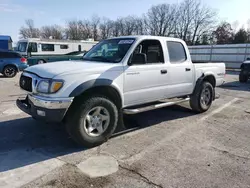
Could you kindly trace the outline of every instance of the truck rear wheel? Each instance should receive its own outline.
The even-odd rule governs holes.
[[[108,140],[115,130],[117,126],[118,118],[118,112],[117,108],[113,102],[106,98],[101,96],[95,96],[84,99],[82,103],[78,105],[74,104],[75,105],[71,111],[66,121],[66,127],[68,132],[72,138],[78,143],[83,146],[88,147],[93,147],[101,144]]]
[[[190,105],[192,109],[193,110],[199,113],[201,113],[207,111],[210,107],[212,103],[213,99],[214,88],[213,87],[211,84],[211,83],[204,81],[199,87],[195,89],[194,93],[191,95],[190,100]]]
[[[241,71],[239,75],[239,81],[242,83],[246,83],[248,80],[248,76],[246,75]]]

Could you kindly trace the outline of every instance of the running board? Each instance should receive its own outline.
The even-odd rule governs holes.
[[[165,107],[174,105],[182,103],[190,100],[190,98],[186,98],[184,99],[172,102],[166,102],[158,104],[148,106],[139,108],[131,109],[124,109],[123,112],[124,114],[133,115],[131,114],[136,114],[148,111],[157,109]]]

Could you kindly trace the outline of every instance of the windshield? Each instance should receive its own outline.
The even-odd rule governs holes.
[[[27,42],[19,42],[17,46],[17,51],[22,52],[26,52],[27,48]]]
[[[108,62],[117,63],[121,61],[124,57],[131,46],[134,43],[135,39],[133,38],[124,38],[122,39],[112,39],[104,40],[99,43],[95,46],[88,52],[84,55],[83,60],[95,61]]]

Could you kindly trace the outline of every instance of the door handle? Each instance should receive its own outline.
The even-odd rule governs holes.
[[[189,68],[184,69],[187,71],[191,71],[191,69]]]
[[[167,70],[161,70],[161,74],[166,74],[167,72]]]

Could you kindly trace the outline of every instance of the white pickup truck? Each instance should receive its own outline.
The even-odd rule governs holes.
[[[20,109],[29,114],[35,119],[44,120],[48,122],[64,122],[69,133],[73,139],[82,145],[88,147],[92,147],[105,142],[122,122],[123,114],[133,114],[164,107],[183,102],[190,101],[190,105],[193,110],[200,113],[208,110],[215,98],[215,87],[223,84],[225,73],[225,63],[207,63],[193,64],[191,60],[189,52],[185,42],[179,39],[163,37],[149,36],[129,36],[108,39],[100,42],[84,55],[83,60],[59,62],[37,65],[27,68],[22,74],[20,78],[20,87],[29,92],[25,100],[17,100],[17,105]]]

